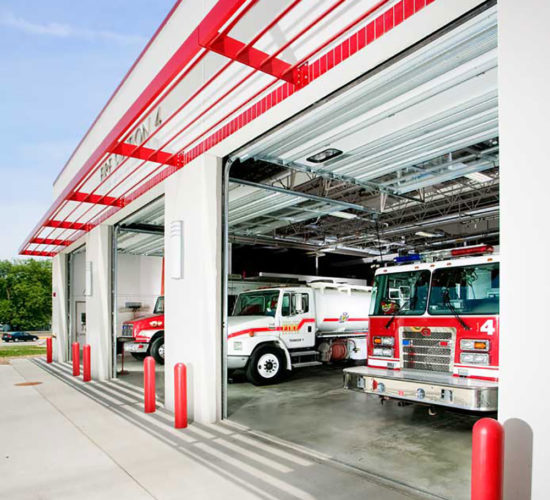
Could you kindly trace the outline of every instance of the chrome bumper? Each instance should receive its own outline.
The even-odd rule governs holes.
[[[149,345],[148,343],[129,342],[125,342],[124,345],[124,352],[135,353],[141,353],[145,354],[147,352]]]
[[[492,412],[497,410],[498,404],[498,383],[496,382],[456,377],[449,373],[439,373],[411,370],[392,371],[388,370],[368,367],[353,367],[344,370],[344,387],[348,389],[389,398],[409,401],[422,404],[444,406],[467,410]]]

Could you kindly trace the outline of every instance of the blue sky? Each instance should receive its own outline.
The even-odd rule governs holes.
[[[18,247],[52,202],[52,182],[116,87],[171,8],[176,0],[0,0],[0,151],[0,259],[16,258]]]

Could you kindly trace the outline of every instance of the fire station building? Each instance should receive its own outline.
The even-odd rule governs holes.
[[[542,314],[549,299],[549,272],[543,258],[534,258],[547,243],[545,143],[550,67],[547,62],[549,7],[546,1],[446,0],[280,0],[178,0],[54,181],[53,203],[20,247],[21,255],[52,257],[54,359],[68,363],[74,341],[91,346],[92,377],[99,381],[126,376],[141,385],[144,356],[151,355],[157,359],[157,391],[169,410],[174,407],[174,364],[187,364],[190,418],[206,425],[226,418],[326,454],[342,462],[441,497],[466,498],[472,425],[483,413],[450,411],[455,386],[494,388],[494,410],[505,429],[505,494],[508,499],[547,498],[550,430],[547,424],[546,329]],[[383,373],[414,367],[413,355],[425,356],[423,368],[451,381],[441,391],[441,404],[417,400],[426,394],[413,389],[413,401],[394,398],[377,385],[383,405],[357,380],[353,392],[342,383],[344,368],[367,364],[350,354],[363,350],[356,341],[337,342],[333,330],[308,326],[314,346],[296,350],[288,346],[246,355],[246,341],[258,341],[260,319],[233,339],[232,314],[239,309],[247,320],[241,291],[305,286],[314,290],[309,299],[291,294],[278,324],[277,299],[258,315],[271,316],[263,331],[285,331],[285,308],[297,314],[311,311],[321,280],[352,290],[372,286],[377,273],[413,256],[474,254],[474,248],[493,250],[489,262],[500,262],[503,284],[494,265],[482,289],[482,312],[469,313],[457,288],[470,286],[483,273],[467,271],[443,297],[449,336],[438,338],[440,352],[420,350],[422,336],[405,340],[407,310],[413,315],[411,281],[387,285],[390,301],[384,306],[382,332],[400,331],[381,348],[369,345],[368,355],[390,356]],[[279,368],[293,368],[275,384],[263,383]],[[464,328],[480,352],[454,336]],[[425,321],[437,316],[437,303],[420,312]],[[333,324],[355,319],[351,311],[342,311]],[[444,370],[437,368],[436,356],[448,356]],[[412,442],[421,425],[425,442]],[[450,481],[433,482],[433,470]],[[332,442],[330,429],[343,429]]]

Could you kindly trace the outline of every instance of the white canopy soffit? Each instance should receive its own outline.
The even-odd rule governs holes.
[[[339,64],[360,51],[367,50],[370,44],[431,4],[436,0],[295,0],[291,1],[219,0],[155,76],[77,171],[20,248],[21,255],[53,256],[190,162],[329,71],[335,71]]]

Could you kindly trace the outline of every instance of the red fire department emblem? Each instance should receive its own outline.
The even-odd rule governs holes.
[[[431,336],[431,332],[430,328],[424,327],[426,328],[422,328],[422,330],[420,332],[422,336],[426,337]]]

